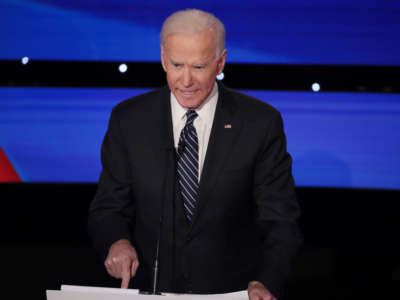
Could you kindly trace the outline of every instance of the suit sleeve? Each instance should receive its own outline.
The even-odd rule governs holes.
[[[125,140],[118,116],[118,107],[112,111],[107,131],[102,144],[101,155],[102,169],[96,194],[89,208],[88,225],[89,234],[97,251],[100,253],[101,257],[105,258],[112,243],[120,239],[131,239],[131,224],[134,217],[134,203],[131,196],[131,191],[133,183]]]
[[[275,111],[268,127],[262,149],[259,153],[255,169],[253,194],[257,208],[257,223],[263,238],[262,261],[260,265],[259,276],[258,280],[262,282],[278,298],[283,295],[293,261],[296,255],[302,240],[297,223],[300,211],[295,192],[294,181],[292,175],[292,160],[286,149],[286,139],[283,128],[283,124],[281,116],[279,112]]]

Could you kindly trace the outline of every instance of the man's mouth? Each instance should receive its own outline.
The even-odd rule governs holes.
[[[189,91],[180,90],[181,93],[185,95],[189,95],[187,96],[192,95],[198,90]]]

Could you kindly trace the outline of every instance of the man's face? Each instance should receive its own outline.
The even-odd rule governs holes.
[[[206,99],[211,92],[213,88],[217,75],[221,73],[224,67],[225,63],[226,50],[224,50],[220,57],[216,59],[216,43],[215,32],[211,30],[206,30],[192,35],[182,34],[173,34],[169,35],[161,49],[161,55],[162,65],[167,75],[167,81],[170,89],[173,93],[181,106],[191,109],[199,107]]]

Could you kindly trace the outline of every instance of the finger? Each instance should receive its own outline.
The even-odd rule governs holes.
[[[129,272],[127,273],[123,273],[122,278],[121,284],[121,288],[126,289],[129,287],[130,278],[130,274]]]
[[[272,295],[268,293],[269,294],[264,295],[264,297],[260,297],[260,299],[271,300],[276,300]]]
[[[122,272],[121,276],[122,280],[121,284],[121,288],[128,288],[130,279],[131,278],[130,273],[130,268],[129,264],[125,263],[122,266]]]
[[[260,295],[253,293],[249,295],[249,300],[262,300],[262,297]]]
[[[250,300],[276,300],[268,293],[264,293],[258,290],[254,290],[248,293],[248,295]]]
[[[249,299],[250,300],[259,300],[261,299],[258,294],[259,293],[257,293],[253,291],[252,291],[248,293]]]
[[[264,294],[260,294],[259,297],[260,300],[273,300],[276,298],[272,298],[274,297],[270,294],[268,293],[262,293]]]
[[[138,259],[136,259],[132,262],[131,271],[131,277],[134,277],[139,266],[139,262]]]

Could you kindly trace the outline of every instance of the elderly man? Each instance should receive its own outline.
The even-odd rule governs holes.
[[[301,241],[296,221],[299,214],[291,171],[291,158],[287,152],[281,117],[278,111],[269,105],[216,83],[216,76],[223,71],[227,52],[225,48],[225,30],[223,24],[211,14],[198,10],[193,9],[175,12],[163,24],[161,35],[161,61],[167,77],[168,86],[124,101],[113,109],[102,147],[102,170],[97,192],[89,210],[89,231],[95,245],[104,258],[106,269],[111,276],[122,279],[121,288],[132,286],[144,290],[152,290],[154,260],[159,262],[157,290],[184,293],[223,293],[247,288],[250,299],[280,299],[290,272],[290,266]]]

